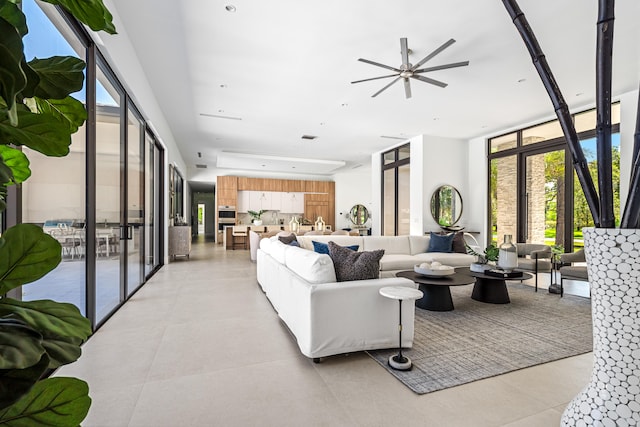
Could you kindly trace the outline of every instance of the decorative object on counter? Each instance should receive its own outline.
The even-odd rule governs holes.
[[[323,216],[318,216],[318,217],[315,223],[315,227],[317,231],[323,231],[325,228],[325,223],[322,217]]]
[[[292,233],[296,233],[298,232],[300,228],[300,224],[296,216],[292,216],[292,217],[289,223],[289,229]]]
[[[499,252],[498,257],[497,264],[500,268],[506,272],[510,272],[517,267],[518,263],[517,256],[517,251],[516,246],[512,242],[512,235],[506,234],[504,237],[503,243],[499,246]]]
[[[253,224],[257,226],[263,225],[262,224],[262,222],[261,215],[267,211],[262,209],[258,211],[256,211],[248,210],[247,213],[251,216]]]
[[[489,262],[497,263],[499,256],[499,249],[492,244],[486,247],[486,248],[482,254],[476,251],[465,243],[467,249],[467,253],[473,255],[477,256],[477,261],[470,265],[470,270],[474,272],[483,273],[487,269],[491,269]]]

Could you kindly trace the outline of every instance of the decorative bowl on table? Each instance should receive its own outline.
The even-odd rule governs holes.
[[[425,276],[434,277],[442,277],[454,274],[455,272],[454,267],[443,265],[436,261],[429,263],[424,263],[418,264],[414,266],[414,272]]]

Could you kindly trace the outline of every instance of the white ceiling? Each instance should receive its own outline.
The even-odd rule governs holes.
[[[179,145],[191,179],[206,181],[240,168],[228,159],[242,154],[257,155],[261,161],[244,163],[246,176],[274,168],[286,174],[330,174],[369,163],[371,154],[419,134],[468,139],[497,133],[514,126],[551,117],[554,111],[517,31],[500,0],[406,0],[402,1],[362,0],[339,1],[263,0],[114,0],[118,29],[129,37]],[[520,5],[535,32],[572,111],[594,105],[595,75],[594,68],[597,0],[520,0]],[[640,77],[640,1],[618,0],[616,7],[613,94],[637,90]],[[433,72],[425,75],[449,83],[445,89],[411,79],[412,99],[406,99],[401,81],[374,98],[370,97],[392,79],[350,84],[354,80],[390,74],[387,70],[357,61],[361,57],[397,67],[401,64],[400,37],[407,37],[414,64],[452,37],[458,41],[424,65],[431,66],[469,60],[470,66]],[[310,169],[309,162],[296,163],[294,158],[345,162],[343,166],[331,164],[319,172]],[[235,5],[236,13],[225,11],[225,5]],[[303,135],[318,136],[312,140],[302,139]],[[195,169],[195,164],[207,165],[206,169]]]

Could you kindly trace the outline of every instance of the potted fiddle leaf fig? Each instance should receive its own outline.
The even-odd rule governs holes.
[[[616,225],[613,199],[611,121],[614,16],[615,0],[598,0],[595,70],[596,80],[596,113],[597,189],[594,184],[567,105],[534,33],[516,0],[502,0],[524,42],[554,107],[572,157],[575,171],[586,198],[595,226],[583,229],[584,243],[591,297],[593,329],[593,369],[590,383],[569,403],[563,414],[561,422],[562,426],[590,425],[597,421],[599,425],[633,425],[640,417],[640,389],[636,385],[639,381],[640,359],[640,309],[635,299],[640,292],[640,281],[635,273],[640,267],[640,255],[636,246],[640,239],[640,97],[636,113],[636,128],[633,140],[629,192],[619,227]],[[611,388],[609,379],[616,379],[622,386]],[[626,17],[632,26],[634,17]]]
[[[91,324],[74,305],[47,300],[21,301],[4,296],[11,290],[39,279],[55,268],[61,260],[61,247],[57,240],[45,233],[40,227],[29,224],[18,224],[4,231],[0,239],[0,425],[37,425],[78,426],[87,414],[91,403],[87,383],[79,379],[62,377],[46,378],[49,371],[78,360],[81,354],[81,345],[92,334]],[[29,161],[20,148],[24,146],[48,156],[62,157],[68,154],[71,137],[86,120],[86,111],[83,104],[69,95],[83,88],[85,62],[77,58],[57,56],[26,61],[22,39],[28,32],[25,16],[20,8],[21,0],[0,0],[0,211],[6,208],[7,187],[26,181],[31,173]],[[62,8],[95,31],[115,32],[111,15],[100,0],[42,0]]]

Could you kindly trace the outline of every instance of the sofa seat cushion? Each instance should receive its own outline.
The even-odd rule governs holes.
[[[379,277],[379,271],[380,267],[379,262],[384,254],[384,250],[357,252],[342,246],[338,245],[333,242],[329,242],[329,255],[333,261],[335,269],[336,278],[338,282],[345,281],[376,279]]]
[[[517,269],[532,271],[536,271],[536,260],[527,258],[518,258],[518,264]],[[549,260],[539,259],[537,261],[537,272],[547,272],[551,271],[551,263]]]
[[[476,261],[476,257],[470,254],[452,253],[430,252],[428,253],[418,254],[414,256],[416,260],[415,264],[419,264],[423,262],[437,261],[444,265],[456,267],[469,267],[470,264]]]
[[[414,266],[420,263],[415,257],[409,255],[393,254],[385,254],[380,261],[380,271],[399,270],[413,270]]]
[[[285,255],[285,263],[286,267],[308,282],[313,284],[330,283],[336,282],[336,276],[333,262],[329,255],[325,254],[321,254],[294,246],[288,246]]]

